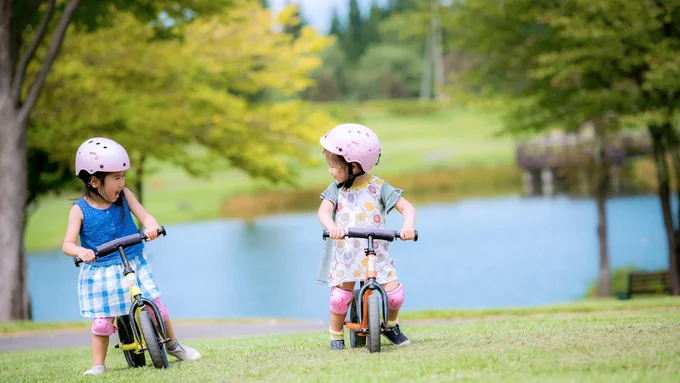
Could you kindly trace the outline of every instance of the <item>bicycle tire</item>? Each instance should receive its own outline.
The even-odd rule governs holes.
[[[161,369],[170,367],[164,348],[157,330],[152,321],[150,314],[146,311],[141,311],[139,314],[139,323],[142,335],[145,340],[147,350],[149,353],[155,368]]]
[[[367,301],[368,309],[368,329],[367,344],[370,353],[380,352],[381,344],[381,337],[380,318],[379,303],[377,295],[374,293],[368,297]]]
[[[128,315],[117,317],[118,336],[120,344],[130,344],[135,341]],[[123,350],[124,355],[128,366],[134,368],[146,366],[146,361],[144,353],[137,353],[133,350]]]
[[[354,298],[351,304],[350,309],[349,316],[350,322],[354,323],[358,323],[358,303],[360,300],[359,294],[360,290],[355,288],[354,293]],[[351,348],[358,348],[366,346],[366,336],[359,336],[355,330],[350,330],[350,344]]]

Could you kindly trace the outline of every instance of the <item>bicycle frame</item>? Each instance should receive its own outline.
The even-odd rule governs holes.
[[[356,331],[358,336],[365,336],[368,331],[368,316],[367,312],[368,308],[368,297],[373,294],[376,289],[381,296],[383,304],[383,317],[385,321],[389,319],[389,312],[387,294],[382,286],[376,282],[377,274],[375,267],[377,255],[376,255],[373,242],[375,238],[373,235],[367,235],[368,245],[364,252],[368,258],[368,262],[365,281],[360,282],[360,289],[358,303],[360,308],[357,310],[358,320],[357,324],[346,319],[345,324],[348,329]]]
[[[142,353],[147,349],[146,340],[141,334],[139,327],[139,314],[144,307],[148,305],[152,310],[156,319],[156,324],[163,339],[164,343],[170,340],[166,336],[166,329],[160,312],[156,306],[151,300],[144,298],[138,283],[135,272],[131,267],[128,260],[123,246],[118,246],[117,249],[121,257],[124,267],[124,275],[127,280],[130,287],[129,292],[132,299],[132,306],[128,315],[131,329],[134,336],[134,342],[129,344],[118,343],[118,348],[125,351],[134,351],[137,353]]]

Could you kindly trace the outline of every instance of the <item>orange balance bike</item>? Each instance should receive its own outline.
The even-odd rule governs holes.
[[[368,240],[368,244],[364,251],[368,258],[366,276],[365,281],[359,281],[359,285],[354,291],[354,299],[352,300],[345,325],[350,331],[350,344],[352,348],[367,346],[369,353],[380,352],[381,347],[380,338],[382,332],[381,327],[380,310],[384,322],[388,322],[389,314],[387,294],[383,287],[376,280],[377,276],[376,265],[376,255],[373,240],[393,241],[400,238],[400,231],[375,228],[350,228],[345,231],[345,238],[363,238]],[[324,230],[322,238],[325,240],[330,237],[328,232]],[[418,234],[416,230],[414,241],[418,241]],[[379,302],[378,295],[381,297],[382,306]]]

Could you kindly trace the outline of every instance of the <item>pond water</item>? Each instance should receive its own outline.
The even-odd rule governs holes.
[[[421,233],[419,242],[396,242],[389,248],[407,297],[403,310],[447,308],[492,308],[512,306],[528,306],[566,302],[582,298],[598,272],[598,251],[595,202],[589,199],[551,198],[513,198],[471,199],[452,203],[418,206],[417,230]],[[320,237],[322,229],[314,213],[263,217],[251,224],[236,220],[166,225],[168,236],[147,244],[146,250],[165,304],[174,318],[222,318],[267,317],[313,319],[328,319],[328,288],[315,282],[323,242]],[[610,262],[613,268],[632,265],[649,269],[668,267],[667,250],[658,198],[650,196],[611,199],[608,204]],[[80,320],[77,290],[78,270],[70,259],[59,251],[32,253],[28,258],[29,287],[35,321]],[[388,228],[400,229],[401,217],[396,211],[387,218]]]

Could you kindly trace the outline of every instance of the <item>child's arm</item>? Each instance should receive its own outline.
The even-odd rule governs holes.
[[[329,200],[323,199],[320,206],[318,210],[318,218],[323,227],[329,232],[330,238],[335,239],[340,239],[344,238],[344,230],[338,226],[336,224],[333,220],[332,215],[335,207],[333,203]]]
[[[91,262],[95,260],[95,256],[94,251],[82,247],[77,245],[77,241],[83,219],[83,215],[81,210],[78,206],[74,204],[69,213],[67,230],[63,241],[62,250],[66,255],[73,257],[78,257],[86,262]]]
[[[145,236],[148,238],[147,241],[153,240],[157,238],[158,234],[157,232],[160,227],[158,223],[154,217],[139,203],[134,195],[128,188],[124,188],[125,197],[126,197],[130,210],[135,216],[142,224],[145,228]]]
[[[402,240],[409,240],[414,239],[415,235],[415,231],[414,229],[415,225],[416,213],[415,207],[403,197],[400,197],[394,207],[403,215],[403,225],[400,232]]]

